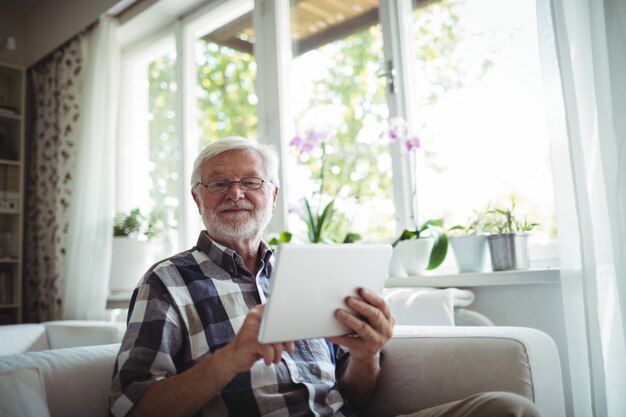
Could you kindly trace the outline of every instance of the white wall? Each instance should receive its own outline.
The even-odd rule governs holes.
[[[45,0],[19,3],[15,4],[13,8],[0,8],[0,40],[9,35],[16,38],[19,50],[12,52],[0,52],[0,60],[22,66],[29,67],[97,20],[101,14],[107,11],[122,0]]]
[[[565,330],[563,305],[561,285],[557,283],[526,284],[520,285],[498,285],[494,282],[492,286],[467,287],[475,293],[475,299],[469,309],[480,313],[486,316],[497,326],[520,326],[538,329],[550,335],[554,340],[559,351],[566,405],[566,415],[573,416],[572,390],[570,380],[569,355]]]

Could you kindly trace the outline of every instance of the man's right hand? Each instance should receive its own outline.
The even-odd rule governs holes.
[[[220,392],[225,385],[238,373],[248,371],[257,360],[263,359],[266,364],[279,363],[283,348],[290,352],[294,350],[294,342],[270,344],[262,344],[258,342],[258,335],[264,306],[258,306],[247,314],[241,327],[234,339],[225,346],[183,373],[157,381],[149,388],[136,405],[132,409],[128,416],[190,416],[195,414],[209,401]],[[181,404],[180,398],[186,398],[185,402]]]
[[[267,344],[263,344],[258,341],[258,337],[264,305],[260,305],[249,311],[240,329],[233,340],[226,345],[223,349],[228,356],[230,365],[236,373],[248,371],[257,360],[263,359],[266,365],[270,365],[272,363],[279,364],[283,348],[291,353],[294,349],[294,343],[290,342]]]

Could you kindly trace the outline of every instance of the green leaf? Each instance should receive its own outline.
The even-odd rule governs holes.
[[[433,232],[435,240],[433,246],[430,256],[428,265],[426,269],[428,270],[432,270],[438,267],[445,259],[447,254],[448,246],[448,239],[445,233],[437,232]]]
[[[356,233],[347,233],[343,241],[343,243],[347,244],[351,243],[355,243],[357,241],[362,239],[362,237],[360,234]]]
[[[307,226],[308,237],[311,243],[318,243],[316,240],[316,223],[308,200],[305,197],[304,200],[306,209],[307,217],[304,219]]]
[[[287,243],[291,241],[293,234],[287,231],[283,231],[280,235],[279,240],[282,243]]]
[[[404,229],[402,233],[392,244],[394,248],[400,241],[404,240],[408,240],[414,238],[419,237],[419,232],[417,231],[413,231],[406,229]]]
[[[322,239],[324,230],[327,224],[329,224],[333,214],[334,198],[326,205],[323,211],[318,220],[317,225],[316,235],[317,239],[314,243],[319,243]]]
[[[290,242],[292,238],[292,234],[291,233],[287,231],[283,231],[277,236],[273,236],[268,242],[270,248],[274,249],[278,246],[282,244],[288,243]]]

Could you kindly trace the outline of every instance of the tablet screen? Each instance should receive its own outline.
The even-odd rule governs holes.
[[[264,310],[259,336],[259,342],[270,343],[343,335],[349,333],[350,329],[342,325],[334,316],[335,310],[339,308],[348,309],[345,303],[345,297],[357,294],[358,287],[368,288],[381,295],[388,272],[392,249],[389,244],[340,244],[336,245],[316,244],[287,244],[278,247],[276,266],[272,274],[270,295]]]

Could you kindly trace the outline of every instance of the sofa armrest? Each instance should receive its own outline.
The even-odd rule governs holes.
[[[0,325],[0,355],[10,355],[19,353],[49,349],[48,339],[45,326],[41,324],[10,324],[10,325]]]
[[[516,393],[532,400],[544,416],[556,417],[565,416],[563,389],[559,357],[555,343],[548,335],[538,330],[519,327],[445,327],[423,326],[396,326],[393,337],[383,349],[382,371],[366,416],[394,416],[404,413],[409,413],[440,404],[460,399],[475,393],[490,391],[506,391]]]
[[[43,381],[45,395],[51,417],[108,417],[110,385],[115,361],[120,344],[105,345],[49,350],[12,355],[0,356],[0,374],[26,369],[37,369]]]
[[[59,320],[57,321],[48,321],[42,323],[46,330],[50,349],[54,349],[120,343],[125,332],[126,324],[116,322],[92,320]]]

